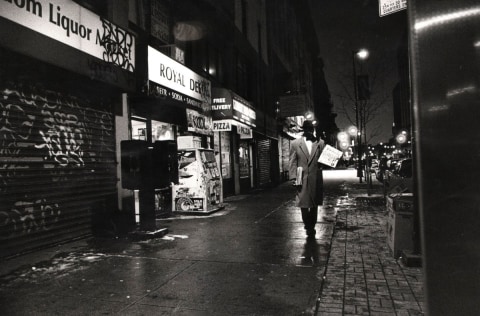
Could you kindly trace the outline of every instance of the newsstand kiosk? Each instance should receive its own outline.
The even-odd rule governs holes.
[[[222,178],[219,171],[215,157],[215,152],[211,149],[188,147],[182,148],[179,141],[178,155],[179,183],[172,186],[172,209],[174,212],[195,214],[210,214],[223,208],[223,187]]]

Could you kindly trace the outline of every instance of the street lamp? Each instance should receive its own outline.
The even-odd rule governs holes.
[[[310,111],[307,111],[304,115],[305,119],[308,120],[313,120],[314,118],[314,113]]]
[[[347,150],[349,147],[349,135],[345,132],[342,131],[337,134],[338,146],[343,151]]]
[[[362,124],[359,120],[359,114],[360,116],[358,105],[357,77],[356,68],[356,64],[355,60],[357,56],[359,59],[364,59],[368,57],[368,51],[365,49],[361,49],[356,51],[352,51],[353,76],[354,89],[355,107],[356,121],[356,125],[358,129],[357,138],[357,144],[358,148],[357,153],[358,157],[357,176],[359,178],[359,182],[362,183],[362,166],[361,159],[362,155],[361,150],[361,144]]]
[[[356,126],[350,126],[348,129],[348,134],[353,137],[355,137],[356,136],[358,131]]]
[[[398,134],[396,137],[396,139],[397,143],[402,144],[404,144],[406,142],[407,138],[405,134]]]

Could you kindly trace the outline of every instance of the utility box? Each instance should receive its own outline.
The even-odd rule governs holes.
[[[387,198],[387,209],[388,213],[387,224],[387,243],[392,254],[395,259],[399,258],[402,251],[407,250],[413,251],[414,247],[413,238],[413,223],[414,225],[413,213],[414,201],[412,193],[401,193],[397,194],[390,194]]]

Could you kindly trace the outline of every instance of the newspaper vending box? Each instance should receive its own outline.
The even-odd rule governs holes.
[[[390,251],[396,260],[404,250],[413,251],[413,211],[413,193],[404,193],[402,194],[390,194],[387,198],[387,209],[388,213],[387,224],[387,241]]]
[[[172,210],[177,212],[198,213],[210,213],[223,208],[223,197],[222,178],[218,169],[214,151],[210,149],[194,148],[178,149],[179,184],[172,187]]]

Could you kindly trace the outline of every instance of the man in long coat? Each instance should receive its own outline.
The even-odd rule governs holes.
[[[323,177],[321,164],[317,161],[325,145],[323,140],[314,138],[314,127],[311,121],[305,120],[302,126],[303,134],[301,138],[292,141],[290,151],[289,160],[290,164],[289,175],[297,189],[296,200],[296,206],[301,207],[302,218],[308,237],[314,237],[316,232],[315,227],[317,220],[318,206],[323,204]],[[298,167],[302,168],[301,184],[296,184],[301,179],[296,180]]]

